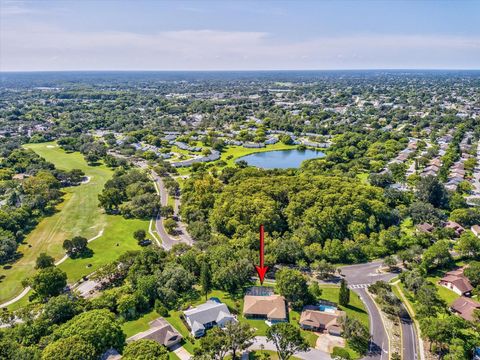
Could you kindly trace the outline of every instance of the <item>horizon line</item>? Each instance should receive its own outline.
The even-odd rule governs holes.
[[[0,70],[0,74],[5,73],[48,73],[71,72],[148,72],[275,72],[291,72],[326,71],[480,71],[480,68],[347,68],[340,68],[336,69],[186,69],[180,69],[176,70],[172,69],[113,69],[106,70],[102,69],[87,69],[65,70]]]

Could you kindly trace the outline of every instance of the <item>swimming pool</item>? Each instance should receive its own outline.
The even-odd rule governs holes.
[[[319,305],[319,310],[323,312],[325,312],[332,313],[336,311],[338,309],[334,306],[326,305]]]

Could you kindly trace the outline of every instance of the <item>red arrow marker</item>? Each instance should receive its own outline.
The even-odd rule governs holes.
[[[265,275],[268,270],[268,266],[264,266],[264,229],[263,225],[260,225],[260,266],[255,266],[257,272],[260,279],[261,286],[262,284],[263,286],[263,280],[264,282]]]

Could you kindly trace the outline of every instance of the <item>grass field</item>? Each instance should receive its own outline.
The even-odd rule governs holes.
[[[28,234],[23,244],[19,248],[19,252],[24,255],[8,269],[0,269],[0,276],[4,276],[0,286],[0,303],[17,295],[22,289],[21,281],[25,278],[32,275],[36,258],[41,252],[45,252],[58,260],[64,256],[62,245],[64,239],[77,235],[89,238],[96,236],[103,230],[103,235],[88,245],[93,251],[92,258],[73,260],[69,259],[59,266],[67,273],[70,282],[74,282],[84,275],[90,273],[100,266],[118,257],[123,251],[139,248],[131,234],[138,228],[148,229],[148,221],[126,220],[120,217],[106,215],[98,206],[98,196],[107,180],[112,176],[113,171],[102,165],[93,167],[88,165],[80,153],[67,153],[52,143],[41,143],[24,145],[54,164],[57,168],[66,170],[77,169],[83,170],[90,180],[86,183],[79,186],[64,189],[65,195],[55,214],[42,220],[32,232]]]

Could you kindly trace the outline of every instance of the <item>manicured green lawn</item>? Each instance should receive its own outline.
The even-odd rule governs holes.
[[[368,314],[363,303],[356,293],[350,290],[350,302],[348,306],[344,307],[339,305],[339,309],[345,311],[348,317],[355,318],[357,319],[369,328],[369,319]],[[322,294],[321,298],[325,300],[333,302],[338,303],[339,293],[339,287],[335,286],[320,286],[322,290]]]
[[[72,259],[68,259],[63,263],[59,267],[67,273],[69,282],[74,282],[78,280],[83,276],[91,273],[101,267],[115,260],[121,255],[127,251],[134,250],[139,250],[140,248],[133,236],[133,232],[138,229],[143,229],[148,233],[148,221],[133,219],[125,219],[121,216],[107,215],[107,221],[103,235],[87,245],[93,252],[92,258]]]
[[[90,179],[88,183],[65,189],[64,201],[58,207],[58,211],[53,215],[42,220],[37,226],[27,237],[18,250],[24,255],[8,269],[0,269],[0,276],[5,276],[0,284],[0,302],[4,302],[20,293],[22,289],[21,281],[25,278],[32,275],[36,258],[41,252],[45,252],[58,260],[65,256],[61,245],[65,239],[78,235],[91,238],[99,234],[103,229],[103,235],[88,245],[94,251],[91,258],[73,260],[69,259],[59,266],[67,273],[70,282],[74,282],[84,275],[91,273],[100,266],[112,261],[125,251],[139,248],[131,234],[138,228],[148,229],[148,221],[126,220],[119,216],[106,215],[98,205],[98,195],[102,190],[105,183],[113,174],[112,170],[102,165],[93,167],[88,165],[80,153],[66,153],[54,143],[27,144],[25,147],[31,149],[47,160],[53,163],[57,168],[66,170],[77,169],[82,169]]]
[[[122,324],[122,329],[126,336],[128,338],[140,332],[145,331],[149,329],[148,323],[158,318],[159,316],[157,312],[153,310],[149,313],[145,314],[141,317],[137,319],[132,321],[128,321]]]
[[[427,277],[427,281],[428,280],[435,284],[436,287],[438,291],[440,298],[444,300],[447,304],[448,305],[452,304],[454,301],[460,297],[461,296],[451,290],[444,287],[438,284],[438,282],[440,279],[440,277]]]
[[[180,359],[174,352],[170,352],[168,353],[169,355],[169,359],[172,360],[180,360]]]

